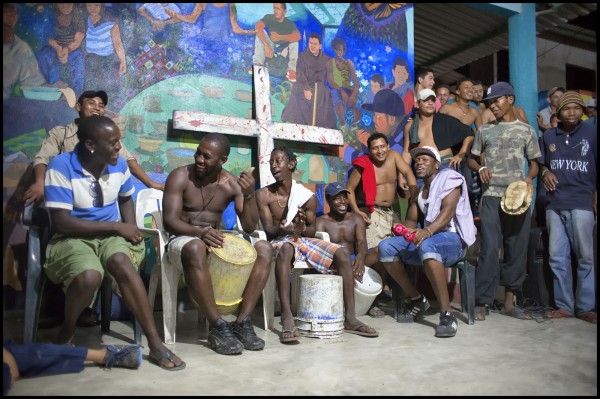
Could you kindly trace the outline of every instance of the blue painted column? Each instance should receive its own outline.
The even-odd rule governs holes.
[[[536,114],[538,101],[537,74],[536,26],[535,3],[520,3],[521,7],[521,12],[515,14],[508,19],[509,27],[509,71],[511,84],[514,86],[516,95],[516,103],[520,105],[524,110],[531,126],[538,129]]]
[[[536,117],[538,100],[537,77],[536,25],[535,3],[521,3],[521,12],[509,17],[508,21],[509,25],[509,70],[510,80],[515,89],[516,101],[524,110],[530,125],[534,127],[538,133],[539,138],[539,130]],[[530,211],[533,212],[534,205],[536,200],[537,186],[538,182],[536,177],[533,182],[534,186],[534,196],[532,200]],[[528,174],[528,166],[525,162],[525,173]]]

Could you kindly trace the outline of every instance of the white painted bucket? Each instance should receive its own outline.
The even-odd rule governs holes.
[[[361,282],[356,281],[354,290],[355,304],[355,312],[356,316],[362,316],[366,315],[371,305],[377,296],[381,293],[383,286],[382,278],[380,276],[373,268],[365,267],[365,272],[363,276],[363,281]]]
[[[302,335],[310,337],[325,338],[338,338],[343,334],[344,324],[344,319],[343,286],[341,276],[314,274],[308,274],[300,276],[298,309],[296,318],[296,325]]]

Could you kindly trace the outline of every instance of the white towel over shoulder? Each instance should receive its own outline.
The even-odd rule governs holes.
[[[301,184],[299,184],[293,179],[289,198],[288,199],[288,214],[285,226],[287,226],[291,224],[298,211],[298,207],[303,205],[315,194],[310,190],[308,189]]]

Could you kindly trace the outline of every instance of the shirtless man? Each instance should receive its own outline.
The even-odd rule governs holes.
[[[442,163],[447,162],[450,167],[457,169],[462,161],[468,154],[474,138],[473,133],[469,127],[453,116],[435,112],[435,93],[429,89],[423,89],[418,94],[418,110],[414,119],[408,121],[404,131],[404,145],[402,155],[403,160],[410,165],[411,161],[410,150],[416,147],[431,146],[438,150],[442,158]],[[460,148],[454,155],[452,147],[458,147],[460,144]],[[446,104],[441,110],[450,105]]]
[[[351,257],[355,280],[362,282],[363,276],[365,272],[365,265],[370,267],[378,260],[373,257],[370,258],[370,264],[365,263],[368,248],[366,238],[366,223],[360,216],[353,212],[348,212],[348,207],[349,203],[348,198],[349,191],[339,182],[329,183],[325,190],[325,197],[329,205],[330,212],[317,218],[316,223],[316,230],[329,233],[331,242],[339,244],[346,248]],[[385,312],[376,306],[372,306],[368,313],[371,317],[381,317],[385,316]]]
[[[391,228],[396,223],[400,223],[400,216],[391,208],[397,197],[398,185],[402,190],[409,192],[410,200],[414,199],[417,191],[416,179],[409,165],[404,162],[399,152],[390,150],[387,135],[380,133],[374,133],[369,138],[367,142],[369,154],[356,158],[353,162],[354,169],[351,174],[346,187],[349,192],[348,198],[350,205],[355,213],[362,217],[367,225],[366,233],[367,245],[370,251],[367,255],[365,262],[371,265],[382,277],[385,282],[387,275],[382,264],[378,262],[377,246],[382,239],[391,236]]]
[[[275,182],[256,191],[256,199],[261,223],[269,240],[277,252],[275,270],[281,308],[282,333],[279,340],[283,343],[298,341],[299,333],[295,326],[290,303],[290,282],[289,278],[294,261],[304,260],[312,267],[321,273],[327,274],[338,273],[343,277],[343,293],[345,312],[344,331],[362,336],[378,337],[377,331],[358,320],[355,315],[354,288],[353,272],[348,251],[340,245],[313,238],[316,231],[316,214],[317,200],[315,195],[292,180],[292,174],[296,168],[297,162],[296,156],[286,147],[278,147],[272,151],[270,159],[270,169]],[[293,188],[296,190],[294,196],[309,197],[294,209],[290,209],[288,201]]]
[[[472,80],[473,88],[473,97],[472,102],[477,105],[481,113],[487,109],[485,102],[483,102],[483,99],[484,91],[482,82],[478,80]]]
[[[195,155],[195,163],[176,168],[171,172],[167,178],[163,200],[163,215],[165,229],[172,235],[167,245],[169,259],[173,266],[183,270],[186,283],[191,294],[210,324],[208,339],[209,346],[220,354],[228,355],[241,353],[243,349],[252,350],[264,349],[265,342],[256,335],[252,327],[251,314],[268,279],[273,252],[270,244],[264,241],[259,241],[254,245],[258,255],[243,293],[236,321],[229,323],[223,320],[217,310],[207,259],[211,247],[221,248],[224,243],[224,235],[217,229],[225,209],[232,200],[244,231],[250,233],[254,231],[258,221],[258,214],[254,197],[255,180],[252,176],[253,168],[248,172],[242,172],[239,178],[221,167],[227,161],[231,146],[225,135],[212,133],[203,137],[198,146]]]
[[[471,127],[474,132],[481,124],[481,118],[479,109],[475,106],[472,106],[468,103],[473,100],[473,84],[471,79],[467,78],[463,78],[458,81],[456,85],[456,101],[446,104],[438,111],[441,113],[453,116],[466,125]]]

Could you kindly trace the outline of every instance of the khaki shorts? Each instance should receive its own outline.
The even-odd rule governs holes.
[[[172,266],[176,268],[179,271],[183,273],[183,266],[181,258],[183,247],[188,243],[193,240],[201,240],[197,237],[193,236],[175,236],[170,239],[167,244],[167,253],[168,259]]]
[[[391,228],[396,223],[400,223],[400,218],[392,208],[393,207],[383,207],[375,206],[374,211],[370,216],[371,224],[367,225],[366,233],[366,237],[368,248],[372,248],[377,247],[380,241],[384,239],[392,236]]]
[[[87,270],[97,270],[104,277],[105,270],[104,266],[112,255],[122,253],[128,256],[134,268],[138,269],[144,257],[145,251],[144,240],[139,244],[135,245],[120,236],[111,236],[98,238],[78,238],[66,237],[52,239],[49,243],[46,250],[46,260],[44,268],[49,279],[56,284],[62,283],[66,290],[76,276]],[[114,290],[119,293],[114,279],[111,275]]]

